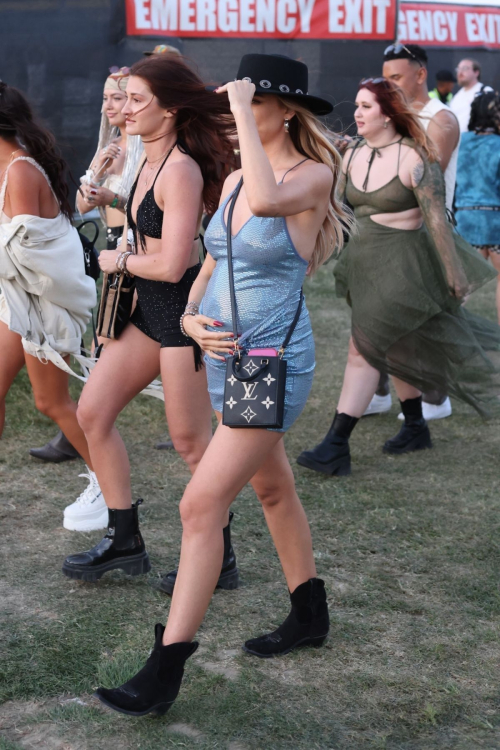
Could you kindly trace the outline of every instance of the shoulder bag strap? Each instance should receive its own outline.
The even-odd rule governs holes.
[[[227,227],[227,242],[228,272],[229,280],[233,331],[235,339],[235,347],[238,351],[238,347],[236,340],[238,335],[237,326],[237,314],[232,256],[232,234],[231,230],[234,207],[242,187],[243,183],[243,176],[239,182],[235,190],[230,203],[226,227]],[[280,349],[280,355],[282,357],[300,317],[303,304],[304,296],[301,288],[299,303],[295,316]]]
[[[236,342],[238,337],[237,324],[237,313],[234,280],[232,253],[232,233],[231,235],[232,217],[235,204],[241,190],[243,183],[243,177],[241,177],[230,202],[226,228],[227,228],[227,245],[228,271],[230,290],[230,294],[232,317],[232,322],[235,345],[235,349],[238,350],[238,346]]]
[[[299,303],[293,320],[285,339],[282,344],[280,350],[280,356],[283,357],[285,350],[289,343],[296,326],[299,320],[302,309],[304,298],[303,290],[301,288]]]

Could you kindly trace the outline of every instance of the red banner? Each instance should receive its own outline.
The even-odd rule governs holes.
[[[500,7],[485,7],[415,2],[403,2],[400,7],[399,18],[399,40],[409,43],[416,43],[423,46],[438,46],[479,47],[500,48]]]
[[[393,40],[395,34],[396,0],[126,0],[127,20],[127,34],[151,36],[265,38],[357,39]]]

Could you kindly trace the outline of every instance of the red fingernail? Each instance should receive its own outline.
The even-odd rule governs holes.
[[[216,327],[221,327],[225,324],[219,321],[214,321],[213,324]]]

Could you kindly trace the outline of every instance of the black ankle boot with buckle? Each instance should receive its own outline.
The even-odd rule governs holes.
[[[70,578],[92,582],[98,581],[105,572],[115,569],[121,569],[126,573],[133,576],[147,573],[151,568],[149,557],[139,528],[138,507],[144,502],[140,499],[129,509],[124,510],[116,509],[109,509],[109,520],[107,533],[101,541],[90,550],[68,556],[63,563],[62,572]]]
[[[349,438],[359,419],[348,414],[335,412],[335,417],[329,430],[323,441],[310,451],[303,451],[297,459],[297,464],[327,475],[345,476],[351,474],[351,461],[349,445]]]
[[[281,626],[273,632],[257,638],[246,641],[242,649],[248,653],[263,658],[268,658],[286,654],[298,647],[305,646],[321,646],[325,640],[329,631],[329,621],[328,608],[324,583],[321,579],[312,578],[299,586],[290,594],[291,612]]]
[[[158,623],[155,627],[155,645],[144,667],[131,679],[119,687],[113,689],[99,688],[94,694],[103,704],[118,712],[133,716],[142,716],[152,713],[158,715],[163,715],[168,711],[174,702],[179,692],[184,672],[185,662],[198,648],[198,642],[181,642],[162,646],[162,640],[165,627]]]
[[[416,398],[407,400],[400,402],[404,418],[404,423],[400,431],[396,436],[386,441],[383,447],[383,452],[385,453],[397,455],[424,449],[432,448],[432,443],[429,429],[427,423],[422,414],[422,396]]]
[[[224,556],[220,576],[218,580],[216,588],[227,590],[233,590],[238,588],[239,584],[239,572],[236,563],[235,554],[231,543],[230,526],[234,514],[230,511],[229,518],[229,524],[223,529],[224,547]],[[159,585],[160,589],[167,594],[172,595],[176,581],[178,570],[173,570],[164,576]]]

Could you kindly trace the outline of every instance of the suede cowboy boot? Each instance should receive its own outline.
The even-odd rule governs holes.
[[[224,554],[221,572],[216,588],[231,590],[238,588],[239,584],[239,573],[236,564],[235,554],[231,544],[230,525],[234,514],[230,511],[229,518],[229,524],[223,529],[224,547]],[[159,585],[160,589],[167,594],[172,595],[176,580],[178,571],[173,570],[163,577]]]
[[[422,410],[422,396],[412,399],[408,399],[400,403],[404,417],[404,423],[401,429],[397,435],[391,439],[387,440],[383,447],[383,452],[390,454],[400,454],[428,448],[432,448],[431,436],[426,421],[423,417]]]
[[[185,661],[198,649],[198,642],[181,642],[163,646],[162,640],[165,627],[158,623],[155,627],[155,645],[144,667],[133,677],[127,682],[115,689],[98,688],[94,695],[105,705],[118,712],[133,716],[143,716],[151,713],[162,715],[168,711],[174,702],[179,692],[184,672]]]
[[[76,459],[81,457],[77,450],[76,450],[60,430],[58,434],[42,447],[38,448],[33,448],[29,450],[30,455],[45,462],[57,463]]]
[[[321,646],[325,640],[329,631],[329,619],[325,588],[322,579],[312,578],[296,588],[290,595],[291,605],[291,612],[281,626],[273,632],[245,642],[243,650],[253,655],[263,658],[267,658],[286,654],[298,647],[310,645],[317,647]]]
[[[109,520],[107,533],[99,543],[90,550],[68,556],[63,563],[62,572],[70,578],[92,582],[98,581],[105,572],[115,569],[121,569],[126,573],[133,576],[147,573],[151,568],[149,559],[142,536],[139,529],[138,506],[144,502],[140,499],[129,509],[124,510],[114,509],[109,509]]]
[[[297,464],[321,473],[330,475],[345,476],[351,474],[351,460],[349,446],[349,438],[359,419],[336,411],[335,417],[329,430],[323,441],[312,450],[302,452],[297,459]]]

